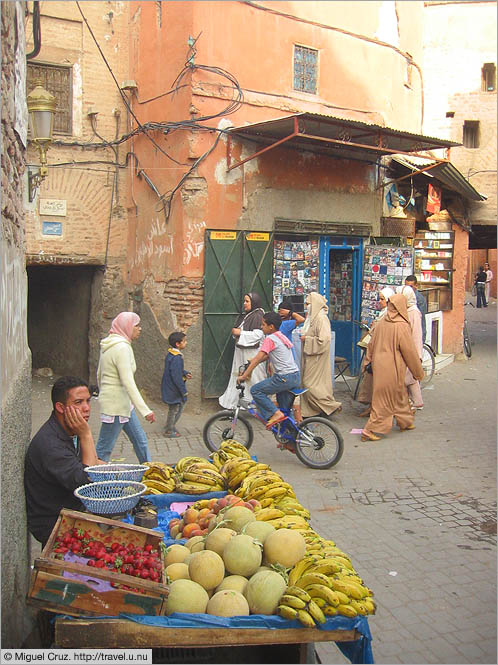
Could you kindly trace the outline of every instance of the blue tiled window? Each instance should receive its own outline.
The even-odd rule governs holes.
[[[317,94],[318,62],[318,50],[296,45],[294,47],[294,89],[313,94]]]

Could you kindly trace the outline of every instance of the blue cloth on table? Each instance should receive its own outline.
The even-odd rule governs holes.
[[[290,621],[278,616],[256,615],[226,618],[203,614],[192,614],[174,613],[169,616],[148,616],[121,614],[119,618],[131,620],[144,625],[152,625],[157,627],[174,628],[210,628],[268,629],[272,630],[298,628],[302,629],[302,624],[296,620]],[[329,617],[324,624],[317,624],[318,630],[351,630],[355,629],[361,634],[361,638],[356,641],[336,643],[344,655],[354,664],[374,664],[371,643],[371,635],[367,617],[363,616],[350,618],[339,616]]]

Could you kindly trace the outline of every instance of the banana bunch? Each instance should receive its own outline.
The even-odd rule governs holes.
[[[220,470],[221,470],[224,464],[232,458],[241,458],[250,459],[251,457],[246,447],[242,444],[232,439],[229,439],[222,442],[218,451],[214,453],[210,456],[215,466]]]
[[[308,543],[306,554],[289,572],[289,584],[305,590],[327,617],[339,614],[349,617],[360,615],[374,614],[376,607],[372,597],[373,593],[356,573],[348,556],[333,544],[333,542],[315,538]]]
[[[142,481],[147,487],[145,494],[160,494],[173,492],[175,488],[174,472],[172,467],[160,462],[145,462],[145,465],[149,467],[144,473]]]
[[[298,515],[285,515],[285,514],[281,517],[279,517],[272,519],[265,520],[277,529],[281,528],[298,530],[302,532],[307,530],[309,527],[308,523],[305,518]],[[259,513],[256,515],[256,519],[260,519],[258,518]]]
[[[285,496],[277,498],[275,503],[275,507],[282,511],[285,515],[297,515],[304,518],[305,520],[309,520],[311,516],[309,511],[305,507],[300,504],[298,500],[288,495],[283,495]]]
[[[255,461],[250,458],[238,457],[232,457],[221,467],[220,472],[226,479],[229,490],[235,494],[243,481],[252,474],[269,470],[269,466]]]
[[[226,486],[225,479],[219,472],[215,465],[205,458],[193,457],[186,457],[181,459],[175,467],[175,489],[181,493],[192,494],[200,494],[225,490]]]
[[[313,628],[318,623],[325,623],[326,619],[326,615],[320,606],[310,594],[305,589],[292,585],[289,586],[280,600],[277,609],[277,613],[284,618],[292,620],[296,619],[307,628]]]

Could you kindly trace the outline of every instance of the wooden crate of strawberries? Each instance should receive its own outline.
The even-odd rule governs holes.
[[[76,616],[116,616],[121,613],[147,615],[164,615],[168,591],[165,581],[162,541],[163,533],[91,514],[63,509],[48,541],[40,556],[35,561],[27,598],[28,603],[53,612]]]

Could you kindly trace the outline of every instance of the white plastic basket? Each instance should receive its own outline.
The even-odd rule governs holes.
[[[144,474],[148,467],[144,465],[136,464],[108,464],[104,465],[98,465],[86,467],[85,470],[88,474],[91,481],[94,482],[112,480],[126,480],[140,482]]]
[[[88,511],[97,514],[115,514],[127,512],[133,509],[147,488],[143,483],[125,480],[119,480],[115,481],[107,481],[95,482],[81,486],[74,490],[74,495],[81,500],[85,507]]]

